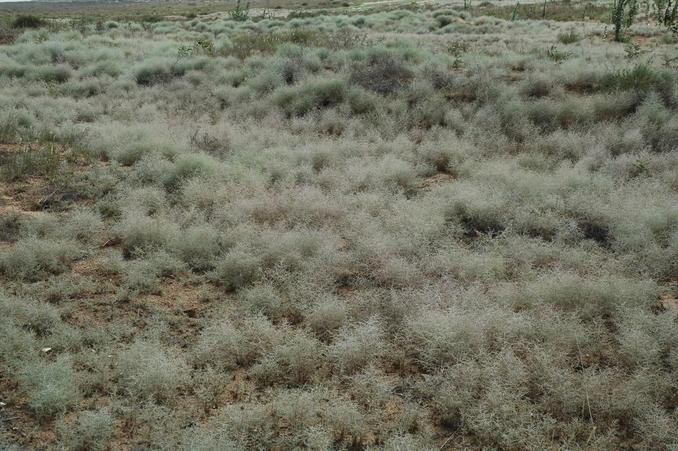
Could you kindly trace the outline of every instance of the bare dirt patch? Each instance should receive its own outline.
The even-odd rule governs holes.
[[[424,179],[419,183],[418,188],[423,191],[429,191],[435,187],[444,184],[453,182],[456,178],[454,175],[446,172],[439,172]]]

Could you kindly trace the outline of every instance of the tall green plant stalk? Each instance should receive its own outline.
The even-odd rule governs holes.
[[[638,11],[638,7],[637,0],[615,0],[612,5],[612,23],[614,27],[614,40],[617,42],[624,42],[624,31],[628,29],[632,24],[635,17]]]
[[[511,21],[515,21],[517,19],[518,15],[517,13],[518,13],[519,2],[517,2],[512,12],[511,18],[510,19]]]

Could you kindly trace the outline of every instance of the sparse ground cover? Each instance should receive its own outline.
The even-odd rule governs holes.
[[[444,449],[668,449],[678,444],[678,55],[675,34],[647,19],[636,22],[622,43],[611,42],[611,28],[597,21],[606,13],[593,4],[548,4],[546,21],[535,4],[513,9],[485,4],[464,8],[436,6],[295,13],[287,17],[237,17],[227,12],[150,21],[49,19],[8,35],[0,50],[0,368],[0,446],[4,449],[164,449],[168,450],[337,449],[437,450]]]

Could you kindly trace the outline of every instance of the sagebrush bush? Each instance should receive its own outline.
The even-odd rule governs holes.
[[[44,26],[48,23],[44,20],[39,17],[32,15],[21,15],[16,17],[12,23],[13,28],[39,28]]]
[[[69,265],[75,260],[83,255],[83,249],[75,242],[66,240],[43,239],[35,237],[26,237],[17,241],[12,249],[0,255],[0,271],[11,278],[32,281],[38,280],[49,274],[60,274],[69,269]]]
[[[393,56],[386,53],[376,53],[371,55],[364,61],[358,62],[352,67],[350,79],[351,83],[356,84],[375,93],[383,95],[393,94],[401,90],[408,85],[414,75],[411,70],[405,66]]]
[[[351,373],[361,369],[370,364],[378,364],[380,359],[387,351],[387,344],[385,340],[383,328],[382,324],[375,318],[371,318],[366,321],[355,325],[351,327],[346,327],[341,328],[329,349],[329,355],[335,362],[339,370],[343,372]]]
[[[537,302],[544,302],[567,311],[574,311],[588,319],[616,314],[625,307],[650,306],[657,297],[656,286],[651,280],[637,280],[618,277],[608,277],[595,280],[588,279],[569,273],[556,272],[552,274],[546,274],[527,286],[525,290],[526,300]]]
[[[220,233],[214,228],[208,225],[196,225],[183,231],[174,238],[174,246],[175,251],[181,259],[193,269],[197,271],[204,271],[212,269],[214,265],[216,256],[220,253],[221,241]]]
[[[320,300],[312,309],[308,315],[307,320],[310,326],[317,335],[324,339],[329,339],[344,323],[348,317],[347,306],[340,300],[331,296],[330,298]]]
[[[176,350],[167,350],[158,343],[137,340],[127,349],[121,352],[117,358],[116,372],[124,388],[132,394],[141,398],[153,399],[160,402],[175,399],[179,394],[179,390],[190,380],[190,368]]]
[[[310,382],[323,361],[323,348],[319,340],[301,333],[293,335],[282,343],[276,346],[263,356],[251,369],[249,373],[266,385],[283,384],[294,386],[303,385]]]
[[[131,257],[137,254],[157,250],[175,241],[180,233],[178,226],[174,223],[164,218],[156,217],[149,217],[138,211],[130,211],[117,226],[117,234],[122,242],[123,250],[126,256]]]
[[[134,70],[134,76],[137,83],[143,86],[151,86],[156,84],[169,82],[175,77],[183,75],[183,74],[168,61],[158,60],[156,61],[150,61],[139,64]]]
[[[81,396],[75,372],[70,357],[62,355],[53,362],[30,362],[20,370],[20,378],[22,386],[28,395],[28,405],[38,418],[50,418],[56,415],[67,411],[79,402]]]
[[[284,111],[287,115],[304,115],[316,109],[321,109],[335,106],[343,102],[346,95],[346,90],[345,81],[338,79],[328,79],[326,80],[318,80],[304,84],[299,87],[286,87],[278,89],[274,94],[274,103]]]
[[[238,297],[245,310],[254,313],[261,313],[273,320],[280,319],[284,311],[283,301],[280,296],[271,285],[257,285],[243,290],[238,293]]]
[[[279,332],[269,320],[262,316],[254,316],[246,319],[239,325],[227,320],[217,321],[207,327],[202,333],[194,351],[196,360],[203,364],[208,364],[228,369],[232,369],[241,366],[249,366],[277,343],[279,339]]]
[[[630,69],[622,69],[615,72],[609,73],[603,76],[600,83],[603,89],[610,90],[632,90],[641,95],[653,90],[660,94],[667,99],[671,99],[673,95],[673,91],[674,77],[672,73],[643,64],[639,64]]]
[[[263,262],[261,258],[243,250],[234,249],[225,254],[216,264],[213,277],[228,290],[237,290],[247,286],[255,282],[261,277],[263,268]]]
[[[20,297],[10,296],[0,292],[0,312],[12,317],[14,322],[22,327],[26,330],[41,336],[45,336],[51,334],[61,323],[61,319],[59,310],[50,304],[27,297]]]
[[[61,436],[70,449],[77,450],[97,450],[106,449],[109,445],[109,441],[113,435],[114,419],[108,409],[102,409],[91,411],[83,411],[78,414],[77,418],[72,425],[62,421],[58,427]]]
[[[560,33],[557,36],[558,41],[564,44],[572,44],[577,42],[581,40],[581,36],[573,29],[571,29],[566,32]]]
[[[120,272],[124,273],[125,277],[125,281],[118,293],[119,300],[128,300],[140,294],[162,294],[162,279],[178,275],[187,269],[182,261],[164,251],[160,250],[136,255],[138,258],[126,264]]]
[[[8,368],[15,368],[28,361],[35,355],[38,347],[37,341],[32,333],[17,325],[11,322],[4,322],[0,327],[0,333],[4,339],[0,343],[0,355],[5,362]]]
[[[171,189],[177,188],[179,184],[186,180],[196,176],[208,176],[215,173],[218,169],[220,165],[219,161],[208,155],[195,153],[186,155],[182,154],[177,157],[174,166],[169,174],[163,174],[164,182],[165,186]]]

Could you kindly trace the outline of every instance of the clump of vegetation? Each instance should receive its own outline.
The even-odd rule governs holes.
[[[25,390],[28,394],[28,405],[38,418],[47,419],[64,412],[76,405],[80,398],[81,394],[78,387],[75,370],[74,372],[71,360],[64,356],[53,362],[46,363],[42,362],[29,363],[21,372],[20,379]]]
[[[384,95],[396,93],[405,87],[411,80],[413,76],[412,72],[406,67],[392,56],[387,54],[376,54],[365,61],[354,66],[351,73],[351,82],[371,91]]]
[[[58,428],[63,439],[71,449],[78,450],[98,450],[105,449],[113,434],[114,423],[114,419],[108,409],[100,409],[95,411],[84,411],[80,413],[73,424],[69,424],[65,421],[60,424]]]
[[[178,396],[178,391],[189,379],[189,368],[183,360],[169,353],[157,343],[142,341],[136,341],[119,356],[117,370],[122,384],[129,392],[138,397],[159,400],[168,400]]]
[[[32,15],[19,15],[14,19],[12,23],[12,27],[16,29],[37,28],[43,27],[47,25],[47,22],[43,19],[39,17]]]
[[[275,93],[274,101],[283,111],[289,115],[304,115],[314,110],[336,106],[343,102],[345,97],[346,89],[343,81],[338,79],[328,79],[306,84],[301,87],[289,87],[282,88]]]
[[[12,250],[0,256],[0,272],[11,278],[33,281],[39,280],[49,274],[59,274],[67,270],[72,262],[82,255],[82,249],[77,243],[66,240],[43,239],[28,237],[18,240]]]
[[[566,32],[558,34],[557,38],[560,43],[564,44],[572,44],[580,41],[581,40],[581,36],[573,29],[571,29]]]

